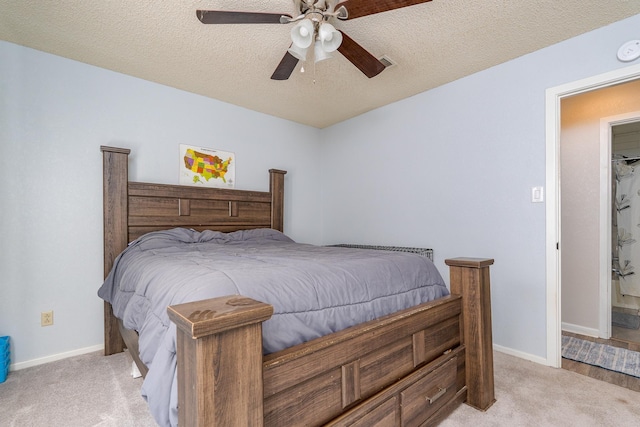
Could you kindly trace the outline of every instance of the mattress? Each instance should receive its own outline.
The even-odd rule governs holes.
[[[415,254],[340,247],[326,247],[297,243],[282,233],[271,229],[246,230],[228,233],[178,228],[146,234],[130,244],[128,248],[116,258],[113,268],[98,292],[99,296],[112,304],[115,316],[123,320],[124,327],[138,331],[140,359],[150,368],[142,386],[142,392],[156,421],[163,426],[177,426],[176,329],[168,317],[166,308],[170,305],[234,294],[242,295],[273,305],[275,314],[263,324],[263,350],[266,355],[400,310],[445,296],[449,294],[442,277],[429,259]]]

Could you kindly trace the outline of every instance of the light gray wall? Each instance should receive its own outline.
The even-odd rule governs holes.
[[[298,241],[316,243],[320,242],[320,171],[317,160],[320,151],[318,130],[163,86],[0,41],[0,335],[12,336],[12,363],[21,363],[102,345],[102,303],[95,293],[103,280],[102,253],[102,161],[100,144],[131,148],[131,180],[178,183],[178,144],[184,143],[236,152],[236,188],[268,191],[268,168],[287,169],[285,202],[286,232]],[[40,327],[40,312],[54,309],[54,326]]]
[[[531,203],[531,187],[545,184],[545,89],[626,66],[616,60],[615,54],[622,42],[639,37],[640,19],[638,15],[622,21],[363,115],[328,129],[322,134],[324,161],[336,172],[325,175],[323,189],[323,239],[325,243],[336,242],[403,244],[434,247],[436,264],[447,277],[444,258],[461,256],[491,257],[495,259],[492,275],[493,334],[495,344],[542,360],[546,358],[545,207],[544,203]]]
[[[530,187],[545,184],[544,89],[624,66],[615,60],[615,52],[622,42],[639,37],[640,16],[629,19],[320,131],[172,89],[9,44],[0,41],[0,225],[0,333],[14,338],[14,361],[24,362],[101,344],[101,302],[94,294],[102,279],[101,170],[100,145],[126,146],[133,150],[131,179],[176,183],[177,144],[186,143],[234,151],[238,157],[237,188],[267,190],[266,171],[270,166],[287,170],[286,232],[297,240],[312,243],[354,242],[427,246],[435,248],[436,264],[447,277],[443,259],[458,256],[495,257],[492,274],[494,337],[496,344],[541,358],[545,353],[545,303],[544,204],[530,203]],[[39,327],[39,312],[54,309],[55,326]],[[46,209],[45,217],[35,213]]]

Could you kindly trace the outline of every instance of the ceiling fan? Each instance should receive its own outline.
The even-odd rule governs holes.
[[[313,45],[316,62],[330,57],[330,53],[336,50],[340,53],[369,78],[376,76],[385,69],[385,65],[341,30],[337,30],[329,23],[336,19],[344,21],[431,1],[426,0],[293,0],[298,14],[295,18],[288,14],[210,10],[196,10],[198,19],[205,24],[282,24],[297,23],[291,31],[292,44],[270,78],[274,80],[287,80],[300,60],[305,60],[309,48]]]

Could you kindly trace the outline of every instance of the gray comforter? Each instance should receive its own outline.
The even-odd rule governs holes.
[[[123,320],[125,327],[138,331],[140,358],[150,368],[141,389],[157,422],[162,426],[177,426],[177,394],[175,342],[176,331],[165,310],[170,305],[220,296],[239,294],[274,305],[274,316],[263,324],[263,348],[265,353],[274,352],[412,306],[444,296],[449,293],[438,271],[428,259],[414,254],[346,248],[324,247],[296,243],[282,233],[269,229],[248,230],[228,233],[175,229],[146,234],[132,243],[117,259],[98,295],[112,304],[115,315]]]

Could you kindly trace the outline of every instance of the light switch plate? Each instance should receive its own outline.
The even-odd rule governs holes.
[[[532,187],[531,192],[531,200],[533,203],[537,203],[545,201],[544,200],[544,189],[541,185],[536,187]]]

